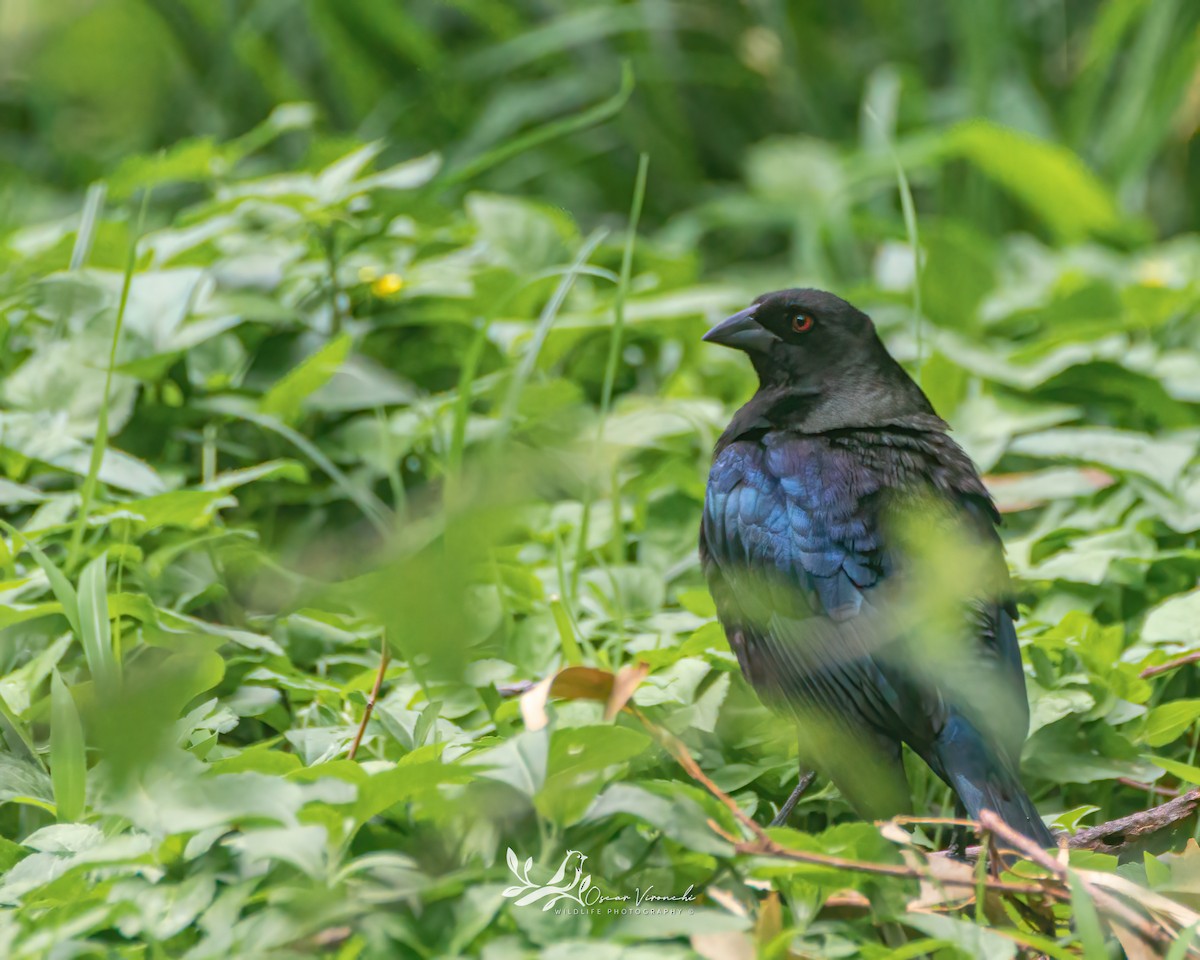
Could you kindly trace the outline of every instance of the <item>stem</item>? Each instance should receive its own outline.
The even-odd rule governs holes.
[[[594,459],[598,459],[603,447],[607,420],[610,410],[619,358],[625,318],[625,303],[631,275],[634,250],[645,194],[649,157],[644,152],[639,159],[620,271],[614,303],[614,320],[606,364],[601,398]],[[586,549],[593,498],[592,485],[588,483],[585,490],[574,565],[572,571],[570,595],[577,596],[579,578]],[[619,504],[616,496],[617,488],[614,482],[613,492],[614,539],[619,529]]]
[[[81,489],[81,500],[78,513],[73,526],[66,566],[68,572],[74,569],[78,562],[83,537],[98,481],[98,476],[108,441],[109,409],[111,390],[118,347],[128,302],[137,255],[137,247],[143,231],[150,191],[146,190],[143,194],[137,222],[130,245],[115,322],[98,419],[88,471]]]
[[[386,634],[381,638],[381,654],[379,666],[371,692],[365,707],[363,715],[348,753],[348,759],[355,760],[358,751],[379,696],[386,672],[390,663],[390,652],[387,645]]]

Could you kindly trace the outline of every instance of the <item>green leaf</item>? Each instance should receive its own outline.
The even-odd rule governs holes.
[[[1082,947],[1084,960],[1109,960],[1105,934],[1094,903],[1076,872],[1070,870],[1069,875],[1073,924]]]
[[[361,146],[335,161],[319,173],[315,181],[317,198],[326,205],[333,205],[348,199],[357,192],[352,185],[366,167],[371,164],[383,149],[383,143],[373,142]]]
[[[507,783],[531,798],[543,787],[546,777],[550,735],[549,727],[535,731],[526,731],[509,738],[498,745],[475,753],[470,758],[471,765],[480,767],[479,776]]]
[[[53,781],[44,768],[32,759],[23,759],[8,753],[0,753],[0,802],[26,804],[53,813],[55,810]]]
[[[228,841],[228,845],[242,853],[246,865],[257,866],[277,861],[291,864],[310,877],[318,878],[324,875],[326,867],[328,839],[325,828],[320,826],[307,825],[273,828],[263,828],[245,831]]]
[[[1154,707],[1144,720],[1143,737],[1151,747],[1160,747],[1175,740],[1191,727],[1200,714],[1200,699],[1171,701]]]
[[[1190,949],[1200,931],[1200,923],[1195,923],[1180,931],[1175,941],[1170,947],[1164,960],[1184,960],[1189,955]]]
[[[79,608],[78,598],[75,590],[62,572],[46,555],[38,546],[28,539],[17,529],[1,519],[0,528],[6,530],[10,535],[24,543],[37,564],[46,574],[52,590],[62,607],[63,612],[76,636],[81,636]]]
[[[947,138],[948,149],[968,159],[986,175],[1026,206],[1032,214],[1044,220],[1052,232],[1062,241],[1078,241],[1090,235],[1111,235],[1122,231],[1123,221],[1112,193],[1084,164],[1078,156],[1067,148],[984,120],[974,120],[956,127]]]
[[[1166,643],[1177,643],[1190,647],[1200,645],[1200,588],[1187,593],[1174,596],[1151,609],[1147,614],[1141,630],[1141,638],[1144,642],[1153,644]]]
[[[325,384],[346,360],[352,347],[352,339],[349,334],[344,333],[332,339],[290,371],[266,392],[259,401],[260,412],[277,418],[285,423],[294,423],[300,416],[304,400]]]
[[[138,191],[167,183],[204,181],[213,177],[224,166],[222,152],[209,137],[180,141],[161,153],[151,156],[135,156],[124,159],[110,178],[109,185],[115,197],[126,197]]]
[[[543,786],[535,798],[538,809],[547,818],[563,824],[576,821],[583,815],[604,783],[600,775],[608,769],[631,759],[644,751],[650,744],[649,738],[639,731],[622,726],[604,725],[555,730],[552,734],[547,775]]]
[[[467,199],[467,210],[477,228],[479,236],[496,262],[516,272],[530,273],[559,264],[569,257],[569,244],[576,242],[576,231],[569,219],[551,206],[519,198],[473,192]]]
[[[954,944],[965,956],[985,960],[1013,960],[1017,954],[1017,943],[990,929],[953,917],[934,914],[907,913],[901,918],[904,925],[914,928],[931,937]]]
[[[51,714],[50,755],[51,771],[57,815],[60,822],[73,822],[79,820],[84,810],[87,772],[84,740],[81,721],[73,698],[56,669],[51,676]]]
[[[598,796],[584,817],[584,823],[594,823],[619,815],[632,817],[650,824],[672,840],[693,851],[719,856],[728,856],[731,851],[730,844],[715,833],[707,824],[710,817],[725,826],[726,817],[711,815],[707,797],[694,788],[678,782],[657,784],[616,783],[609,786]]]
[[[1146,758],[1156,766],[1184,782],[1200,786],[1200,767],[1157,755],[1150,755]]]
[[[1010,447],[1013,452],[1046,459],[1062,459],[1095,464],[1121,472],[1139,474],[1168,489],[1176,484],[1187,466],[1195,456],[1200,435],[1193,431],[1182,431],[1157,437],[1131,431],[1100,427],[1063,427],[1017,438]]]
[[[468,783],[479,776],[478,772],[462,764],[449,763],[442,760],[429,748],[409,754],[393,768],[375,774],[360,785],[358,799],[354,812],[357,822],[364,823],[395,805],[415,800],[428,801],[436,799],[443,785]]]
[[[112,642],[107,591],[107,553],[102,553],[84,568],[79,580],[79,599],[80,637],[91,674],[102,697],[115,695],[120,679],[120,666],[116,660]]]
[[[391,190],[412,190],[424,186],[436,176],[441,167],[441,157],[435,152],[400,163],[360,179],[357,185],[364,190],[384,189]]]

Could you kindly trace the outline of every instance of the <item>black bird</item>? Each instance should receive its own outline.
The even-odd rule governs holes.
[[[699,555],[720,619],[746,677],[764,700],[797,720],[803,762],[828,776],[860,815],[878,819],[905,812],[911,803],[900,746],[907,743],[954,792],[971,818],[988,808],[1040,845],[1054,844],[1019,778],[1019,755],[1028,730],[1028,709],[1007,571],[995,526],[1000,517],[972,461],[952,439],[921,389],[888,353],[868,316],[837,296],[812,288],[769,293],[707,332],[705,341],[745,351],[759,376],[759,390],[736,414],[716,445],[702,519]]]

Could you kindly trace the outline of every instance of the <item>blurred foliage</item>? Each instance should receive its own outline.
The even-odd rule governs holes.
[[[642,661],[651,669],[631,701],[647,720],[679,736],[715,784],[762,821],[785,799],[796,773],[792,733],[749,693],[715,621],[694,552],[711,443],[753,383],[747,364],[697,342],[707,325],[766,289],[806,283],[835,288],[870,313],[992,482],[1019,586],[1033,720],[1025,777],[1045,816],[1070,830],[1147,807],[1160,790],[1200,785],[1200,683],[1193,667],[1140,674],[1200,648],[1200,235],[1196,234],[1199,7],[1181,0],[937,5],[757,3],[249,2],[11,0],[0,9],[0,337],[0,733],[0,954],[6,957],[585,956],[1009,956],[1037,939],[1026,918],[999,908],[991,932],[960,911],[906,912],[917,882],[740,855],[708,825],[737,826],[627,712],[606,721],[603,702],[552,699],[542,726],[502,689],[574,665],[614,672]],[[685,915],[568,915],[510,903],[510,847],[540,883],[573,850],[605,891],[698,894]],[[1074,863],[1196,907],[1194,821],[1114,857],[1076,853]],[[895,836],[856,821],[831,786],[819,783],[800,803],[787,841],[798,848],[888,864],[901,859]],[[1091,957],[1106,948],[1087,908],[1058,907],[1047,951]],[[394,657],[356,762],[345,759],[372,687],[385,634]],[[910,771],[920,814],[950,814],[948,790],[918,763]],[[642,229],[628,220],[640,152],[650,156]],[[911,183],[917,220],[905,224],[896,165]]]

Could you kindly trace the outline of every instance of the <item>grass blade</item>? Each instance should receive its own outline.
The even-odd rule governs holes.
[[[53,593],[61,605],[72,630],[77,637],[81,636],[78,598],[74,588],[64,574],[35,543],[29,540],[18,530],[5,521],[0,520],[0,528],[8,532],[14,539],[22,542],[38,565],[46,574]]]
[[[83,537],[98,481],[98,477],[108,440],[109,410],[113,377],[119,343],[129,299],[133,275],[136,265],[138,243],[143,232],[150,191],[145,191],[143,196],[136,227],[131,241],[123,279],[106,372],[104,390],[101,402],[88,471],[81,489],[81,498],[78,512],[73,525],[66,566],[68,571],[73,570],[77,564]]]
[[[92,248],[96,227],[104,205],[107,189],[103,180],[90,185],[87,191],[81,218],[68,268],[73,271],[81,270],[86,264]]]
[[[923,319],[921,289],[921,276],[922,260],[916,211],[909,183],[899,156],[895,149],[891,134],[868,106],[866,113],[879,127],[894,168],[908,242],[913,254],[913,305],[916,321],[915,335],[917,352],[915,367],[915,378],[920,385],[924,360],[923,337]]]
[[[102,695],[115,692],[120,680],[120,668],[113,651],[107,595],[107,552],[96,558],[85,567],[81,575],[79,585],[79,602],[80,636],[89,668],[98,691]]]
[[[391,535],[395,518],[392,512],[372,491],[356,486],[310,439],[276,418],[218,397],[208,402],[205,407],[216,412],[245,420],[280,436],[299,449],[341,489],[351,501],[357,505],[365,517],[383,537]]]
[[[614,320],[604,375],[594,458],[598,459],[604,444],[606,423],[611,406],[625,319],[625,303],[631,277],[633,255],[645,194],[649,157],[644,153],[640,155],[629,216],[629,225],[624,247],[614,304]],[[572,571],[571,596],[577,595],[579,576],[583,566],[594,497],[590,483],[585,489],[575,561]],[[620,534],[619,509],[614,486],[614,539],[619,543]]]
[[[51,677],[51,711],[50,744],[51,777],[58,821],[73,822],[80,819],[84,811],[86,792],[86,759],[82,727],[75,701],[56,669]]]
[[[509,159],[549,141],[606,121],[617,114],[629,100],[635,85],[633,70],[629,62],[624,61],[622,67],[620,87],[612,97],[578,114],[545,124],[523,135],[494,148],[448,172],[441,181],[441,185],[446,186],[466,181]]]
[[[606,234],[606,230],[600,229],[589,236],[582,246],[542,311],[532,340],[525,350],[511,382],[502,408],[500,428],[497,433],[498,442],[507,436],[508,430],[515,415],[521,394],[536,364],[537,359],[561,308],[578,275]]]

